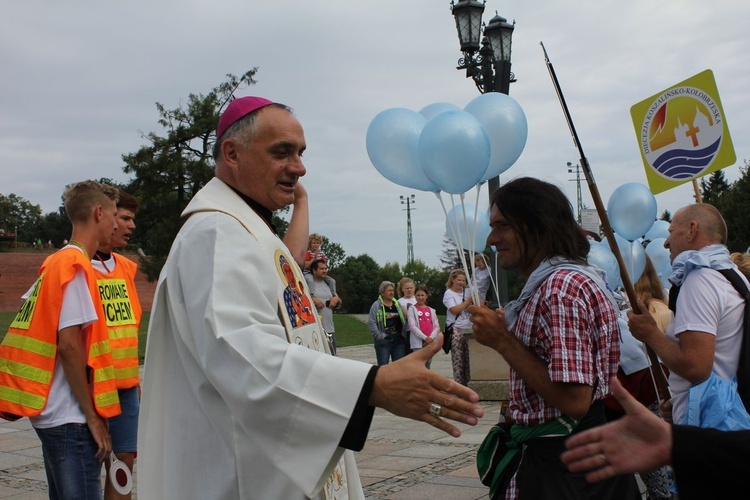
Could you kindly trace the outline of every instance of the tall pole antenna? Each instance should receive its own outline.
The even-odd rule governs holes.
[[[400,196],[401,204],[406,204],[407,220],[407,265],[412,264],[414,260],[413,239],[412,231],[411,216],[411,206],[415,201],[415,196],[416,195],[412,194],[407,196]]]

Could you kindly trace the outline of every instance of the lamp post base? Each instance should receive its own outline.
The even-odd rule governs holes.
[[[478,343],[471,334],[467,334],[467,340],[469,349],[470,369],[470,381],[468,386],[477,393],[482,401],[504,401],[509,399],[509,376],[510,368],[504,358],[492,349]]]

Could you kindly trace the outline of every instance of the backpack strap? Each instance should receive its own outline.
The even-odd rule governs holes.
[[[738,392],[743,402],[746,409],[750,412],[750,291],[745,283],[735,270],[718,270],[733,286],[737,291],[745,300],[745,306],[743,322],[743,332],[738,369],[736,375],[738,383]]]
[[[750,291],[747,286],[738,273],[733,269],[715,270],[721,274],[726,278],[745,301],[745,307],[743,321],[743,335],[741,346],[738,368],[736,376],[738,383],[738,392],[747,411],[750,412]],[[676,315],[676,303],[680,290],[680,286],[674,285],[669,289],[669,307]]]

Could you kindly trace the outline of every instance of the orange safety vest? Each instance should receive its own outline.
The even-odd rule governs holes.
[[[94,267],[94,272],[97,280],[99,296],[103,306],[104,316],[100,320],[104,320],[108,331],[109,338],[118,389],[128,389],[139,385],[138,335],[142,312],[135,285],[135,279],[137,268],[136,263],[120,255],[112,253],[115,263],[114,271],[107,274]]]
[[[33,287],[32,292],[15,317],[0,347],[0,416],[10,419],[39,415],[46,406],[56,361],[59,318],[62,306],[64,286],[73,280],[78,269],[84,270],[92,299],[97,310],[102,310],[95,280],[90,263],[77,248],[62,249],[48,257],[40,268],[40,275]],[[97,321],[86,328],[87,365],[93,401],[97,412],[103,417],[108,418],[121,413],[107,331],[102,322]]]

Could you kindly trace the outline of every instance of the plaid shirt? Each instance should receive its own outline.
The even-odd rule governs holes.
[[[586,384],[594,388],[593,401],[603,399],[609,391],[609,379],[617,373],[620,352],[617,313],[610,301],[596,284],[583,274],[567,270],[554,272],[534,293],[520,313],[514,327],[514,335],[538,357],[547,364],[549,376],[553,382]],[[525,425],[533,425],[547,422],[562,415],[558,409],[550,405],[528,387],[515,371],[510,371],[510,413],[515,422]]]

